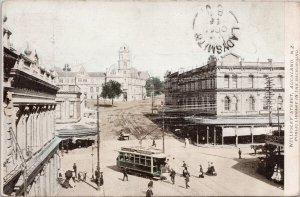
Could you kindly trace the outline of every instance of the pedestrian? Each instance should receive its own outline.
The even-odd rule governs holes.
[[[171,168],[171,171],[170,175],[172,183],[175,184],[175,177],[176,173],[173,168],[172,170]]]
[[[154,138],[153,141],[152,146],[156,147],[156,143]]]
[[[238,153],[239,155],[239,159],[243,158],[241,156],[242,152],[240,148],[239,149]]]
[[[200,171],[199,178],[204,178],[204,174],[203,169],[201,164],[200,166],[200,170],[199,173]]]
[[[100,184],[101,185],[100,181],[101,171],[100,173],[100,168],[98,165],[97,168],[95,172],[95,177],[96,177],[95,182],[99,188]]]
[[[152,197],[153,195],[152,189],[151,188],[147,188],[149,189],[146,191],[146,197]]]
[[[170,171],[169,159],[168,158],[165,162],[165,165],[167,172],[171,172]]]
[[[152,190],[153,186],[153,181],[151,179],[150,182],[148,184],[148,189],[151,188]]]
[[[187,166],[187,165],[184,160],[183,163],[182,167],[186,168]]]
[[[104,183],[104,181],[103,172],[100,172],[100,185],[101,187]]]
[[[189,178],[190,177],[188,173],[185,177],[186,189],[190,187],[188,184],[190,180],[189,179]]]
[[[77,178],[77,167],[76,162],[75,164],[74,162],[73,169],[75,173],[75,177]]]
[[[213,162],[211,162],[211,168],[210,166],[211,170],[211,174],[213,175],[217,175],[215,169]]]
[[[209,161],[208,164],[207,173],[210,173],[211,172],[211,168],[210,163]]]
[[[271,178],[273,180],[275,180],[277,176],[278,169],[277,164],[276,164],[273,171],[274,172]]]
[[[185,169],[183,171],[183,177],[187,177],[185,176],[190,175],[187,169],[187,167],[185,167]]]
[[[128,179],[127,168],[125,168],[127,167],[123,168],[123,182],[125,179],[125,177],[128,182]]]

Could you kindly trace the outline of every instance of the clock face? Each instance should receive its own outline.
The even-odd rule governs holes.
[[[214,6],[207,4],[201,8],[199,12],[196,13],[193,22],[194,38],[198,46],[203,50],[211,54],[216,55],[220,55],[229,51],[233,48],[238,41],[239,34],[239,23],[236,17],[233,12],[229,10],[225,10],[221,4]]]

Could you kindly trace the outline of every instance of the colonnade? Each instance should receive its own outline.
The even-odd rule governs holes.
[[[56,196],[59,190],[60,186],[58,182],[57,183],[58,174],[56,173],[60,167],[60,159],[58,153],[55,153],[45,165],[43,169],[35,178],[32,184],[28,189],[28,196]]]
[[[15,130],[14,128],[16,138],[24,157],[27,158],[36,152],[41,148],[55,136],[55,104],[51,105],[39,105],[17,106],[14,107],[15,113]]]

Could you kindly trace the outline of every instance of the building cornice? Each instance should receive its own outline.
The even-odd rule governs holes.
[[[12,68],[10,73],[10,77],[13,77],[12,86],[12,87],[17,88],[23,88],[32,89],[36,91],[43,92],[51,94],[56,94],[59,89],[58,87],[45,81],[38,78],[25,72],[18,69],[16,69]]]

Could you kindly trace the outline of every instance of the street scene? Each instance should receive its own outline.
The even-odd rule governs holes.
[[[183,140],[178,138],[171,133],[167,132],[165,136],[166,151],[166,155],[169,160],[170,165],[176,172],[174,186],[169,175],[166,180],[155,180],[153,186],[153,192],[155,196],[191,196],[236,195],[242,195],[246,192],[255,195],[269,195],[273,193],[277,195],[283,195],[283,191],[281,186],[267,179],[256,172],[259,158],[262,154],[254,155],[250,145],[240,145],[242,152],[242,159],[239,159],[238,148],[232,145],[217,146],[209,145],[192,145],[185,147]],[[98,192],[96,189],[96,184],[91,182],[92,170],[92,161],[96,163],[96,145],[86,148],[79,148],[63,154],[62,165],[63,170],[71,169],[75,161],[78,171],[87,172],[87,177],[86,181],[80,181],[76,182],[76,187],[68,189],[61,188],[58,195],[61,196],[84,196],[88,193],[89,195],[124,196],[145,196],[150,178],[145,178],[129,174],[128,181],[123,181],[123,173],[116,165],[117,152],[121,147],[136,146],[140,146],[139,141],[135,136],[135,130],[129,130],[130,140],[118,141],[118,134],[115,129],[122,130],[122,126],[117,128],[114,123],[120,121],[124,121],[122,114],[126,117],[127,121],[142,123],[142,127],[147,128],[153,128],[157,127],[142,114],[151,113],[151,100],[147,99],[139,102],[123,103],[117,103],[118,107],[108,109],[106,108],[100,109],[100,118],[101,122],[106,122],[100,127],[101,135],[101,141],[100,145],[101,149],[101,171],[103,171],[104,180],[104,184]],[[152,146],[152,139],[156,137],[156,148],[162,149],[162,132],[160,128],[152,135],[148,135],[142,142],[142,146]],[[201,164],[203,168],[203,171],[207,172],[208,162],[213,162],[218,176],[210,176],[204,175],[204,178],[199,178]],[[190,188],[186,190],[184,177],[182,176],[183,166],[183,161],[188,164],[188,169],[191,175],[189,184]],[[247,182],[247,187],[235,187],[242,182]],[[147,133],[140,133],[138,137],[145,135]]]
[[[27,1],[5,1],[2,9],[3,35],[2,40],[3,62],[3,85],[1,144],[1,195],[10,196],[229,196],[283,196],[285,191],[285,156],[284,137],[286,132],[285,113],[286,108],[285,91],[285,66],[283,49],[284,31],[284,13],[281,3],[240,2],[236,4],[229,2],[160,2],[60,1]]]

